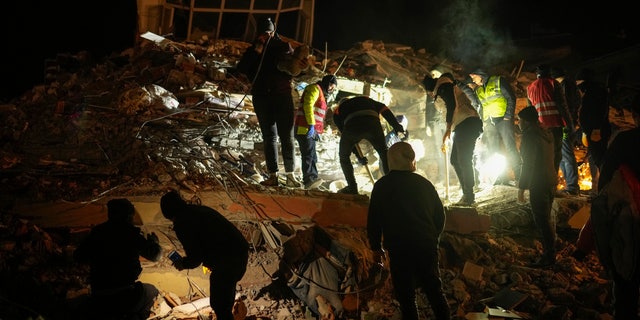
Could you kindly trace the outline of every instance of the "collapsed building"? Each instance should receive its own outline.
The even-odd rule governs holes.
[[[340,134],[336,130],[325,133],[319,145],[319,170],[327,182],[318,190],[261,187],[263,172],[260,135],[246,83],[234,73],[234,65],[249,44],[240,41],[203,39],[181,44],[160,37],[93,65],[82,53],[58,55],[45,66],[46,82],[0,108],[3,121],[2,178],[2,277],[3,312],[9,317],[39,314],[58,319],[68,315],[73,299],[86,293],[85,271],[67,260],[76,240],[105,218],[104,203],[112,197],[129,197],[138,209],[137,222],[143,229],[164,235],[161,243],[168,252],[175,248],[175,235],[159,213],[158,198],[167,187],[178,187],[188,199],[213,207],[226,214],[238,227],[254,247],[246,280],[241,283],[238,300],[245,308],[243,317],[281,319],[318,318],[398,318],[386,270],[374,264],[363,233],[371,178],[362,166],[358,178],[362,180],[362,195],[335,195],[342,179],[336,150]],[[515,188],[491,185],[479,193],[476,209],[448,208],[446,230],[442,240],[443,281],[449,302],[459,318],[494,316],[539,319],[598,319],[610,309],[610,287],[594,254],[579,262],[570,256],[577,230],[588,214],[588,198],[555,199],[554,214],[559,234],[560,259],[551,271],[524,267],[540,249],[527,207],[515,204]],[[427,144],[424,91],[419,80],[436,65],[445,65],[459,76],[463,69],[420,49],[366,40],[351,50],[327,53],[313,52],[311,68],[296,77],[295,92],[329,72],[337,75],[342,94],[364,94],[386,103],[395,113],[407,116],[410,139],[423,144],[425,152],[418,166],[426,178],[438,175],[442,155]],[[164,293],[155,310],[157,318],[193,318],[195,314],[208,312],[200,274],[181,274],[171,268],[168,258],[155,263],[145,263],[145,273]],[[515,68],[510,75],[521,86],[533,76]],[[176,276],[182,287],[162,281]],[[375,160],[375,154],[362,143],[368,157]],[[421,302],[423,313],[429,315],[428,303]],[[371,160],[374,177],[382,175]],[[42,299],[35,303],[32,298],[36,292]],[[189,292],[178,292],[187,283]]]

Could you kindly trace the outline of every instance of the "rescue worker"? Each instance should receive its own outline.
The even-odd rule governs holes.
[[[482,106],[482,112],[480,115],[483,121],[483,136],[482,141],[486,146],[488,150],[488,156],[501,153],[501,145],[504,145],[508,165],[511,169],[516,179],[520,176],[520,159],[515,140],[514,122],[516,99],[515,93],[508,81],[504,77],[497,75],[489,76],[483,69],[477,69],[469,74],[472,80],[477,85],[475,92],[479,99]],[[509,184],[509,179],[506,170],[501,176],[497,178],[494,184]]]
[[[527,90],[527,96],[529,104],[534,106],[538,113],[540,124],[545,128],[549,129],[553,136],[554,152],[554,167],[557,175],[562,158],[562,143],[564,128],[567,127],[567,131],[574,132],[573,120],[567,108],[561,85],[554,79],[550,75],[549,67],[545,65],[538,65],[535,70],[537,79],[528,85]]]
[[[424,80],[426,90],[434,99],[436,108],[443,110],[446,115],[446,129],[442,139],[442,145],[445,149],[447,139],[453,139],[451,150],[450,162],[454,169],[458,178],[463,195],[456,204],[464,206],[474,205],[475,201],[474,187],[475,181],[473,163],[473,158],[476,142],[482,131],[482,122],[476,110],[473,106],[471,101],[461,87],[454,83],[455,80],[450,73],[445,73],[437,79]],[[471,89],[464,84],[461,85],[467,88]]]
[[[410,144],[402,141],[394,144],[389,148],[388,157],[390,172],[375,183],[371,195],[367,220],[367,234],[370,247],[378,261],[384,261],[385,250],[388,254],[390,271],[394,294],[399,303],[402,314],[401,320],[419,320],[416,304],[416,289],[420,288],[427,297],[436,320],[447,320],[451,318],[449,305],[443,291],[439,268],[439,242],[445,223],[445,211],[437,191],[431,182],[422,176],[415,173],[416,167],[415,153]]]
[[[175,260],[173,264],[177,270],[192,269],[202,265],[212,271],[209,278],[210,282],[210,305],[215,313],[215,319],[224,320],[234,320],[233,309],[236,292],[236,286],[246,272],[249,252],[249,244],[240,231],[233,224],[217,211],[207,206],[188,204],[175,189],[164,194],[160,200],[162,215],[173,222],[173,228],[185,251],[186,255]]]
[[[559,67],[551,67],[550,72],[552,77],[559,82],[567,105],[567,109],[573,121],[573,131],[569,131],[571,127],[566,125],[564,129],[562,141],[560,169],[562,172],[565,182],[565,188],[559,191],[559,194],[570,195],[578,195],[580,191],[578,180],[578,167],[574,147],[578,133],[578,110],[580,103],[580,97],[575,82],[567,76],[565,70]]]
[[[333,119],[341,134],[339,145],[339,156],[341,167],[348,186],[338,190],[338,193],[357,194],[358,188],[350,156],[353,152],[358,156],[357,144],[363,139],[368,141],[376,151],[379,157],[382,170],[384,175],[388,172],[387,153],[388,147],[385,139],[385,135],[380,120],[380,114],[390,124],[396,135],[401,134],[405,137],[405,130],[391,110],[383,103],[374,100],[366,96],[357,96],[343,99],[333,111]],[[367,160],[357,159],[365,165]]]
[[[261,33],[255,40],[252,46],[247,49],[237,66],[238,71],[248,77],[252,82],[251,92],[254,109],[260,126],[264,147],[265,159],[268,172],[268,176],[261,184],[267,186],[278,186],[278,141],[279,139],[286,175],[286,185],[290,187],[302,187],[302,183],[294,176],[294,137],[293,132],[294,104],[292,94],[292,74],[278,69],[278,64],[292,55],[294,51],[289,43],[283,41],[275,30],[275,26],[268,18],[261,26]]]
[[[525,204],[525,191],[529,190],[529,202],[534,222],[542,236],[543,253],[535,262],[530,264],[531,267],[546,267],[554,264],[556,260],[555,253],[555,242],[556,236],[551,213],[557,180],[557,171],[554,166],[554,156],[553,152],[554,144],[552,135],[547,128],[542,127],[539,121],[539,114],[535,107],[527,106],[518,113],[520,128],[522,132],[520,151],[522,162],[521,176],[518,181],[518,188],[517,201]]]
[[[323,77],[322,80],[307,86],[304,90],[301,99],[302,106],[295,112],[294,125],[295,137],[298,143],[301,156],[301,164],[303,177],[303,181],[305,189],[314,189],[320,186],[324,181],[318,177],[316,143],[318,139],[318,135],[324,133],[324,121],[327,111],[327,97],[331,96],[337,85],[337,79],[334,75],[330,74]]]
[[[92,228],[89,234],[80,244],[74,252],[74,257],[78,262],[89,264],[90,268],[90,281],[91,294],[87,310],[82,310],[83,315],[97,309],[105,312],[104,316],[113,318],[127,316],[142,319],[148,318],[159,291],[154,285],[137,281],[142,269],[140,257],[153,261],[158,261],[162,252],[156,233],[150,233],[145,236],[139,228],[132,224],[135,213],[134,205],[126,198],[108,200],[107,205],[108,220]]]

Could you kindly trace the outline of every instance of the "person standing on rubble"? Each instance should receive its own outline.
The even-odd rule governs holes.
[[[583,138],[587,148],[587,156],[592,179],[592,190],[591,194],[594,195],[599,191],[598,184],[600,169],[607,147],[611,134],[611,125],[609,119],[609,110],[607,90],[602,83],[595,81],[593,70],[587,68],[579,70],[575,78],[577,87],[581,96],[581,106],[578,112],[579,116],[578,120],[582,130]]]
[[[292,94],[292,75],[278,68],[279,63],[292,55],[294,51],[290,44],[282,40],[277,33],[271,20],[267,19],[261,26],[260,33],[255,40],[252,46],[247,49],[238,63],[237,70],[248,77],[252,82],[251,92],[254,109],[259,123],[263,140],[268,177],[261,184],[267,186],[279,186],[278,171],[278,141],[279,139],[286,175],[286,186],[293,187],[302,187],[302,183],[294,175],[295,164],[294,159],[294,136],[293,132],[294,120],[294,104]]]
[[[472,90],[465,84],[459,85],[451,73],[444,73],[437,79],[424,79],[425,90],[434,98],[436,108],[443,110],[446,115],[446,129],[442,139],[442,148],[446,148],[447,141],[450,137],[453,141],[451,149],[450,162],[454,169],[458,178],[463,195],[456,205],[469,206],[475,203],[474,187],[475,183],[473,159],[476,142],[482,131],[482,121],[468,96],[460,86]]]
[[[497,75],[489,76],[483,69],[477,69],[472,72],[469,75],[476,86],[475,92],[482,106],[482,111],[480,115],[483,121],[483,137],[482,142],[486,144],[488,155],[493,155],[501,153],[501,145],[504,145],[508,166],[513,172],[516,179],[520,176],[520,159],[515,139],[514,122],[515,115],[516,97],[512,87],[505,77]],[[494,184],[509,184],[508,172],[506,170],[502,175],[497,178]]]
[[[136,209],[128,199],[111,199],[107,204],[107,210],[108,220],[92,228],[88,236],[82,241],[74,252],[74,259],[80,263],[89,264],[90,268],[90,279],[91,295],[88,309],[81,312],[91,312],[91,310],[101,310],[115,316],[135,316],[142,320],[148,318],[159,291],[154,285],[137,281],[142,269],[140,262],[140,256],[151,261],[158,261],[162,252],[157,235],[153,233],[143,235],[140,228],[133,225],[133,219]]]
[[[319,138],[318,135],[323,133],[324,129],[324,121],[327,110],[327,97],[331,96],[337,85],[337,79],[335,75],[330,74],[325,76],[319,81],[314,84],[308,85],[304,90],[301,99],[302,106],[296,111],[294,122],[295,137],[298,143],[301,155],[301,164],[305,189],[313,189],[317,188],[322,184],[323,180],[318,178],[317,161],[316,142]]]
[[[565,99],[568,111],[573,121],[573,131],[569,131],[570,126],[565,126],[562,139],[560,169],[562,172],[565,182],[565,189],[561,190],[560,193],[571,195],[578,195],[580,191],[578,180],[578,169],[577,162],[574,150],[574,146],[578,132],[578,110],[580,103],[580,97],[575,82],[567,76],[565,70],[559,67],[550,67],[550,76],[560,83],[561,90]]]
[[[163,216],[173,222],[173,228],[187,255],[176,259],[173,264],[177,270],[192,269],[202,265],[211,270],[210,279],[210,305],[218,320],[234,320],[232,311],[235,299],[237,284],[245,274],[248,262],[249,244],[240,231],[233,224],[217,211],[207,206],[188,204],[175,189],[166,193],[161,197],[160,204]]]
[[[557,181],[557,172],[554,161],[554,143],[552,134],[548,129],[542,126],[539,120],[539,114],[535,107],[527,106],[518,113],[519,125],[522,132],[520,150],[522,161],[521,175],[518,181],[518,188],[517,201],[525,204],[525,190],[529,190],[529,202],[534,222],[541,233],[543,250],[542,256],[529,266],[534,267],[546,267],[555,264],[555,243],[556,235],[551,216],[552,207]]]
[[[550,75],[549,65],[538,65],[535,70],[537,79],[527,86],[527,96],[529,104],[534,106],[538,112],[539,118],[539,122],[552,133],[554,146],[554,164],[556,175],[560,168],[560,164],[562,160],[562,147],[563,133],[575,131],[572,118],[567,108],[561,85],[554,79]]]
[[[357,144],[363,139],[368,141],[378,153],[383,174],[388,173],[387,152],[388,148],[385,138],[384,131],[380,122],[380,114],[390,124],[396,134],[402,133],[405,137],[405,130],[391,110],[383,103],[374,100],[366,96],[357,96],[343,99],[333,111],[333,118],[334,122],[340,131],[341,136],[339,144],[339,157],[342,170],[348,185],[337,192],[339,193],[354,194],[358,194],[358,188],[352,163],[350,157],[352,153],[356,154],[360,163],[364,165],[368,165],[368,160],[359,153]]]
[[[598,197],[592,201],[590,218],[594,221],[588,225],[593,227],[593,240],[596,245],[599,260],[613,281],[613,297],[614,319],[638,319],[638,303],[640,296],[640,268],[637,263],[638,257],[635,251],[640,240],[637,234],[638,218],[631,220],[624,220],[622,210],[630,210],[629,215],[636,215],[640,204],[640,196],[638,192],[640,185],[640,155],[634,147],[640,140],[640,94],[636,94],[630,108],[635,127],[618,133],[612,141],[604,156],[598,183],[600,195],[608,194],[603,204]],[[618,223],[612,223],[614,215],[618,217]],[[604,210],[600,215],[598,210]]]
[[[388,254],[390,272],[395,296],[399,303],[403,320],[419,320],[416,304],[416,289],[420,287],[428,299],[436,320],[447,320],[451,318],[451,311],[442,287],[439,268],[439,240],[445,224],[445,211],[438,193],[433,185],[429,180],[415,172],[416,168],[415,152],[409,143],[401,141],[394,144],[388,149],[389,173],[375,182],[370,199],[367,221],[367,232],[369,245],[379,263],[385,260],[385,250]]]

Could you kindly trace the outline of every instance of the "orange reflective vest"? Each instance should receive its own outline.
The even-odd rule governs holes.
[[[294,121],[294,131],[296,135],[306,135],[311,125],[315,125],[315,129],[318,134],[323,133],[324,127],[324,119],[326,115],[327,105],[324,94],[319,84],[313,84],[306,87],[302,95],[301,100],[302,106],[296,110]]]

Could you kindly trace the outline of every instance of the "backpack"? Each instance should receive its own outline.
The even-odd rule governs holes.
[[[626,280],[631,279],[637,271],[640,253],[640,214],[638,207],[640,196],[640,183],[629,166],[623,165],[615,171],[611,180],[592,201],[591,208],[591,220],[598,254],[601,264],[610,271],[614,271]]]

